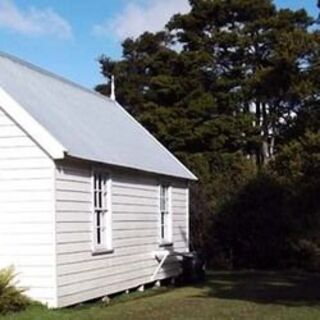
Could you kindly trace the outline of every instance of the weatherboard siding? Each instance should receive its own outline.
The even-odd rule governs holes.
[[[18,275],[19,286],[27,289],[27,294],[32,298],[38,300],[51,306],[55,306],[56,301],[55,282],[55,256],[54,203],[53,199],[54,183],[54,163],[40,147],[0,108],[0,239],[0,268],[13,265]]]
[[[145,283],[151,282],[151,278],[158,265],[151,253],[159,250],[159,191],[158,182],[156,178],[137,173],[129,173],[116,169],[108,169],[112,179],[112,240],[114,253],[92,256],[92,220],[92,169],[90,165],[70,162],[58,162],[56,173],[56,218],[58,306],[60,307],[99,297],[135,287]],[[188,193],[186,184],[179,181],[173,181],[172,188],[173,231],[174,250],[183,251],[188,251],[187,231],[188,225],[187,217],[188,213]],[[160,279],[177,275],[180,271],[176,258],[170,258],[155,279]]]
[[[0,108],[0,268],[10,265],[14,265],[18,274],[19,286],[26,288],[29,296],[52,307],[62,307],[132,288],[151,281],[177,275],[181,271],[175,258],[169,258],[155,279],[151,278],[158,265],[151,253],[159,250],[159,194],[158,177],[112,168],[108,168],[112,178],[112,238],[114,253],[103,255],[93,256],[91,251],[92,223],[92,166],[86,162],[59,161],[55,164],[43,150],[9,117]],[[172,182],[172,219],[173,251],[188,251],[188,191],[186,183],[174,178]]]

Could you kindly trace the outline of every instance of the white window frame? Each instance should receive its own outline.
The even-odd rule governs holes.
[[[172,187],[169,185],[164,183],[160,183],[159,188],[159,241],[160,245],[172,245],[172,237],[173,239],[172,232]],[[167,194],[165,194],[163,199],[162,192],[163,188]]]
[[[92,172],[92,250],[93,254],[98,254],[109,253],[113,252],[112,243],[112,214],[111,191],[112,180],[109,172],[99,169],[93,169]]]

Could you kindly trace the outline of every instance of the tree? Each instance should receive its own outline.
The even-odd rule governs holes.
[[[249,268],[268,269],[296,267],[319,272],[320,266],[320,238],[319,234],[320,226],[320,206],[319,201],[320,179],[320,134],[308,132],[303,136],[284,145],[279,151],[275,160],[270,162],[268,168],[259,174],[240,189],[230,201],[225,202],[213,219],[210,224],[213,257],[212,262],[221,266],[232,268]]]
[[[316,22],[303,10],[277,9],[270,0],[190,0],[191,10],[188,14],[174,16],[163,31],[156,33],[144,33],[136,39],[126,39],[123,44],[123,58],[116,62],[103,55],[100,59],[101,72],[109,80],[113,74],[116,78],[117,100],[167,147],[193,170],[202,182],[192,190],[192,196],[197,202],[192,209],[192,220],[198,229],[203,228],[197,243],[210,250],[210,232],[207,227],[212,221],[214,214],[235,197],[251,178],[275,156],[279,148],[311,126],[313,110],[318,114],[317,104],[319,99],[319,32],[311,27]],[[97,85],[97,91],[109,95],[110,85]],[[196,217],[197,212],[201,212],[200,218]],[[249,188],[252,193],[255,188]]]
[[[320,268],[320,261],[319,257],[320,249],[320,238],[319,234],[320,224],[320,209],[319,200],[320,178],[320,133],[313,133],[309,131],[302,136],[295,140],[291,141],[282,148],[272,166],[273,172],[286,187],[286,192],[289,196],[287,200],[286,209],[287,222],[289,227],[286,235],[294,266],[318,272]]]
[[[270,0],[231,0],[227,1],[215,0],[209,1],[202,0],[198,1],[190,1],[192,8],[190,13],[173,17],[168,26],[178,42],[183,45],[183,52],[192,53],[198,53],[209,57],[202,67],[207,73],[208,90],[215,93],[217,104],[235,114],[255,112],[255,124],[261,135],[261,141],[254,145],[254,150],[258,164],[263,164],[267,159],[272,157],[283,125],[288,123],[303,103],[304,99],[310,95],[314,87],[309,76],[312,56],[317,43],[316,35],[308,30],[314,21],[309,17],[305,11],[277,10]]]

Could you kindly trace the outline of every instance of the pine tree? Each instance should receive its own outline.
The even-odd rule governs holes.
[[[284,123],[290,122],[292,116],[301,106],[303,101],[312,91],[312,84],[309,80],[309,71],[310,61],[317,43],[315,36],[309,29],[313,22],[304,10],[294,11],[288,10],[277,10],[270,0],[231,0],[227,1],[215,0],[209,1],[203,0],[191,1],[192,11],[188,14],[175,16],[169,24],[170,31],[176,35],[177,41],[184,46],[182,51],[190,53],[199,53],[210,57],[207,64],[201,67],[208,72],[207,78],[210,82],[208,90],[214,93],[219,106],[236,114],[253,112],[255,116],[255,124],[261,135],[261,140],[254,150],[257,157],[258,164],[263,164],[266,160],[274,155],[275,144]]]
[[[109,80],[113,74],[116,80],[117,100],[167,147],[197,174],[201,182],[191,195],[198,200],[195,210],[209,216],[201,216],[200,220],[210,222],[212,212],[231,197],[259,168],[264,167],[276,154],[279,146],[313,126],[318,127],[320,122],[315,121],[314,114],[318,115],[320,81],[319,74],[319,33],[316,28],[311,28],[316,22],[303,10],[277,9],[271,0],[190,0],[191,10],[188,14],[173,16],[164,30],[155,34],[146,32],[136,39],[126,39],[123,44],[123,58],[116,62],[103,55],[100,59],[101,72]],[[109,96],[110,85],[97,85],[96,90]],[[204,243],[209,238],[206,230],[198,243]]]

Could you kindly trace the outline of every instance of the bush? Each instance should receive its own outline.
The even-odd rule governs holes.
[[[211,248],[206,252],[214,267],[229,268],[279,269],[296,268],[311,271],[320,271],[320,151],[320,133],[309,133],[297,140],[293,141],[282,148],[275,159],[264,172],[259,173],[245,184],[231,197],[224,202],[210,222]]]
[[[320,180],[320,133],[305,132],[307,133],[298,139],[291,142],[282,148],[271,167],[279,179],[285,184],[288,191],[291,195],[286,204],[286,210],[290,219],[287,237],[288,241],[290,255],[289,259],[293,267],[311,271],[320,271],[320,204],[319,200]]]
[[[15,280],[16,276],[13,266],[5,269],[0,270],[0,314],[4,314],[8,312],[16,312],[24,310],[30,302],[28,298],[24,295],[23,290],[17,288],[16,285],[17,284]]]
[[[210,163],[205,161],[201,155],[194,156],[191,160],[191,156],[186,162],[191,167],[196,168],[195,173],[199,178],[199,182],[191,185],[190,194],[190,215],[191,237],[191,248],[205,255],[209,264],[213,257],[216,261],[218,256],[217,247],[212,242],[212,236],[213,218],[223,204],[233,198],[242,187],[256,175],[256,169],[253,163],[240,153],[230,154],[224,154],[215,154],[211,155]],[[223,261],[225,257],[222,255],[219,265],[228,264],[228,262]]]
[[[233,269],[252,268],[259,269],[280,268],[281,259],[286,242],[285,236],[288,223],[283,210],[286,195],[283,186],[270,176],[266,174],[262,174],[253,179],[236,195],[222,206],[220,210],[213,218],[213,228],[212,232],[213,236],[212,262],[215,267],[220,267]]]

